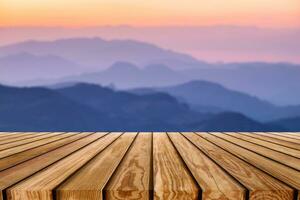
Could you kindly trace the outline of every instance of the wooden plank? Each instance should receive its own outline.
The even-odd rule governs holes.
[[[272,134],[268,133],[256,132],[254,133],[258,133],[258,134],[273,138],[274,138],[284,141],[290,142],[295,144],[299,146],[300,145],[300,141],[296,140],[295,139],[282,136]]]
[[[138,133],[127,133],[124,134],[112,144],[77,172],[71,177],[64,182],[56,191],[57,199],[72,200],[76,199],[103,200],[103,190],[113,173],[119,164],[132,143],[137,134]]]
[[[246,189],[221,168],[207,156],[184,137],[178,133],[168,133],[169,136],[174,145],[187,165],[189,169],[202,189],[202,199],[216,199],[241,200],[245,199]]]
[[[68,156],[77,151],[98,140],[108,133],[96,133],[80,140],[67,145],[32,159],[15,166],[4,171],[0,172],[0,200],[4,200],[2,195],[5,189],[21,181],[48,166]]]
[[[273,143],[290,148],[297,150],[300,150],[300,145],[286,141],[285,141],[278,139],[269,137],[265,135],[261,135],[260,133],[252,133],[240,132],[240,134],[246,135],[250,137],[256,138],[264,141],[269,141],[267,142]]]
[[[15,136],[21,134],[18,132],[1,132],[0,139],[1,141],[1,138],[8,136]]]
[[[106,136],[98,140],[74,153],[60,161],[53,164],[39,172],[35,174],[14,186],[7,189],[7,194],[10,199],[14,199],[31,200],[35,199],[46,200],[53,200],[53,190],[69,177],[72,175],[88,162],[119,137],[122,133],[113,133]],[[81,182],[87,184],[90,182]]]
[[[31,136],[36,134],[37,133],[29,132],[24,132],[26,133],[21,133],[9,134],[0,138],[1,143],[6,143],[7,140],[11,141],[10,140],[13,139],[15,140],[11,140],[14,141],[18,139],[16,138],[21,139],[29,135]]]
[[[14,143],[16,142],[25,140],[34,138],[39,136],[48,135],[46,134],[51,135],[50,133],[45,132],[43,133],[37,133],[25,135],[21,137],[15,138],[9,138],[5,140],[2,141],[1,139],[0,143],[1,147],[7,144],[10,145],[8,144]]]
[[[151,159],[152,149],[152,133],[139,133],[136,139],[131,148],[126,155],[111,179],[109,180],[108,185],[104,189],[106,200],[120,200],[122,199],[127,200],[145,200],[149,199],[150,193],[153,189],[151,183],[152,175],[151,171],[152,167]]]
[[[42,133],[40,134],[36,134],[32,136],[33,135],[28,135],[28,138],[25,138],[25,137],[21,139],[15,140],[8,143],[2,144],[0,146],[0,151],[3,150],[14,147],[30,143],[36,141],[46,138],[53,137],[55,134],[54,135],[50,133]]]
[[[87,199],[148,199],[249,199],[253,200],[264,199],[275,199],[300,200],[300,184],[299,145],[288,135],[297,136],[289,133],[197,133],[155,133],[153,141],[150,133],[142,133],[123,142],[126,134],[114,133],[104,136],[108,133],[85,133],[81,134],[69,133],[54,133],[57,140],[38,144],[36,143],[50,138],[41,139],[39,133],[28,133],[20,137],[14,137],[23,133],[19,133],[6,138],[10,142],[1,145],[0,156],[3,151],[16,149],[28,145],[19,152],[0,158],[0,200],[2,200],[5,193],[5,200],[14,200]],[[277,137],[292,139],[294,141],[287,141]],[[46,137],[47,133],[42,133]],[[154,192],[150,192],[153,188]]]
[[[277,144],[262,140],[239,133],[236,133],[226,132],[226,134],[230,135],[237,138],[241,139],[245,141],[251,142],[265,147],[275,150],[279,152],[293,156],[297,158],[300,158],[300,151]]]
[[[281,133],[277,132],[268,132],[268,133],[281,136],[291,138],[296,140],[300,140],[300,135],[298,134],[299,135],[294,135],[290,133],[286,132],[279,132]]]
[[[193,133],[183,133],[183,135],[196,145],[200,149],[208,155],[212,159],[226,170],[230,174],[234,177],[243,185],[249,190],[249,199],[253,200],[268,199],[286,199],[293,200],[293,190],[289,187],[265,173],[260,170],[219,147],[205,139]]]
[[[1,139],[1,138],[9,135],[15,135],[19,133],[15,132],[0,132],[0,141]]]
[[[300,190],[300,172],[296,170],[269,159],[269,158],[264,157],[246,149],[238,146],[220,138],[216,136],[219,133],[200,133],[201,137],[205,138],[218,145],[230,152],[236,156],[254,165],[258,168],[269,174],[274,177],[284,182],[290,186],[294,188],[299,192]]]
[[[249,142],[232,136],[228,134],[224,134],[212,133],[214,135],[218,136],[218,137],[230,142],[231,142],[239,146],[249,150],[255,153],[272,159],[278,162],[291,167],[295,169],[300,171],[300,159],[297,158],[277,151]]]
[[[77,140],[85,137],[92,134],[93,133],[81,133],[77,134],[73,134],[68,137],[49,143],[41,146],[24,151],[12,155],[4,158],[0,159],[0,171],[1,171],[8,168],[35,157],[53,150],[62,146],[68,144]]]
[[[17,153],[41,146],[46,144],[52,142],[65,138],[70,136],[70,134],[68,133],[53,133],[53,135],[51,137],[45,138],[41,140],[26,144],[11,148],[0,151],[0,159],[5,157],[10,156]]]
[[[154,199],[162,199],[166,200],[181,199],[188,199],[193,200],[198,198],[200,190],[195,181],[189,172],[184,166],[183,162],[177,153],[166,133],[154,133],[153,138],[153,155],[154,193]]]
[[[300,132],[284,132],[284,134],[296,136],[299,138],[300,138]]]

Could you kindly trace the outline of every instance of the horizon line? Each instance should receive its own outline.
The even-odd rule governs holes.
[[[275,26],[269,26],[249,25],[227,24],[222,24],[200,25],[202,24],[196,25],[187,25],[181,24],[171,25],[165,24],[167,25],[144,25],[124,24],[102,24],[97,25],[46,25],[0,25],[0,28],[52,28],[73,29],[94,28],[214,28],[218,27],[231,28],[243,28],[264,29],[300,29],[300,25],[290,26],[281,26],[283,27]]]

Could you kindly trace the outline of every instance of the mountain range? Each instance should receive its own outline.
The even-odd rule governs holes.
[[[300,65],[285,63],[275,63],[255,62],[250,63],[231,63],[215,65],[215,68],[195,69],[184,70],[182,75],[189,78],[191,80],[205,80],[218,83],[228,88],[253,95],[271,102],[278,105],[297,105],[300,101],[300,89],[299,85],[300,81]]]
[[[188,80],[181,75],[178,71],[172,70],[168,67],[164,65],[160,64],[147,65],[143,68],[140,68],[133,64],[128,62],[117,62],[109,68],[100,72],[87,73],[74,76],[65,77],[61,79],[58,79],[54,82],[43,82],[44,85],[48,85],[57,82],[57,83],[66,82],[81,82],[98,84],[103,85],[113,85],[120,89],[132,88],[146,86],[165,86],[167,85],[180,83]]]
[[[141,87],[160,87],[178,84],[193,80],[204,80],[218,83],[230,89],[249,94],[268,101],[277,105],[297,105],[300,101],[300,65],[285,63],[271,63],[259,62],[237,63],[209,63],[196,59],[191,56],[161,48],[151,44],[130,40],[105,40],[98,38],[74,38],[72,39],[63,39],[52,41],[29,41],[0,47],[0,82],[20,86],[38,86],[66,82],[85,82],[106,85],[114,84],[121,89],[125,89]]]
[[[79,74],[82,70],[79,65],[71,61],[65,59],[61,57],[53,55],[39,55],[39,56],[23,52],[21,53],[0,57],[0,80],[3,82],[8,82],[12,80],[25,81],[31,80],[46,79],[50,79],[61,78],[66,76]]]
[[[294,28],[290,27],[284,28],[273,28],[249,26],[225,25],[199,26],[177,25],[167,26],[140,26],[140,27],[124,25],[118,26],[104,26],[82,27],[43,27],[30,26],[20,27],[0,27],[0,44],[10,44],[31,39],[42,40],[54,40],[62,38],[87,37],[93,37],[97,36],[106,39],[130,39],[143,41],[170,49],[191,54],[197,58],[206,60],[210,62],[225,61],[225,62],[240,61],[247,62],[250,60],[263,60],[269,62],[287,61],[299,63],[300,61],[299,55],[300,49],[300,31],[299,26]]]
[[[198,65],[202,62],[186,54],[180,53],[165,49],[159,47],[151,44],[132,40],[104,40],[100,38],[76,38],[72,39],[61,39],[53,41],[29,41],[0,47],[0,55],[5,56],[25,52],[35,55],[56,55],[76,63],[87,69],[101,70],[104,69],[118,61],[127,61],[141,66],[158,63],[172,66],[174,69],[179,68],[191,68]]]
[[[300,116],[300,106],[277,106],[253,96],[240,92],[232,90],[215,83],[206,81],[191,81],[186,83],[168,87],[148,88],[141,88],[130,90],[132,92],[138,94],[149,94],[155,92],[162,92],[167,93],[175,97],[179,100],[190,105],[192,109],[201,112],[214,113],[218,113],[226,111],[236,112],[241,113],[252,118],[263,122],[267,121],[276,120],[283,118],[295,117]]]
[[[0,127],[1,131],[102,131],[192,131],[270,131],[289,130],[291,129],[281,127],[276,124],[258,122],[236,112],[224,112],[216,114],[203,113],[194,111],[186,104],[179,101],[170,95],[165,93],[159,92],[148,94],[133,94],[129,92],[114,90],[110,88],[89,84],[80,83],[61,88],[51,89],[38,87],[26,88],[20,88],[4,86],[0,86]]]

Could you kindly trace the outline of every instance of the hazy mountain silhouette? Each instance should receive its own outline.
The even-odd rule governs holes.
[[[167,94],[161,93],[155,93],[147,95],[136,95],[126,92],[120,91],[116,91],[96,85],[86,84],[77,84],[77,85],[56,90],[65,96],[77,102],[88,106],[112,116],[119,116],[125,119],[134,126],[134,124],[138,124],[148,126],[147,123],[156,123],[161,122],[171,124],[176,127],[180,127],[187,122],[195,121],[195,119],[202,120],[205,116],[199,113],[190,110],[190,108],[185,104],[180,103],[173,97]],[[167,126],[171,128],[173,127]]]
[[[100,72],[82,74],[77,76],[65,77],[64,79],[60,79],[60,82],[77,82],[94,83],[103,85],[107,85],[112,84],[121,89],[128,88],[133,88],[139,86],[158,86],[174,84],[187,80],[178,72],[171,69],[164,65],[158,64],[149,65],[143,68],[140,68],[135,65],[131,63],[125,62],[116,62],[109,68]],[[44,82],[44,84],[49,84],[49,82]]]
[[[1,131],[106,131],[192,131],[190,130],[199,131],[205,130],[214,131],[220,130],[225,131],[241,130],[246,131],[274,130],[274,127],[256,122],[242,115],[230,113],[213,115],[209,114],[203,114],[193,111],[186,105],[178,102],[176,99],[169,95],[161,93],[156,93],[144,95],[137,95],[126,92],[116,91],[96,85],[84,84],[76,84],[76,85],[55,90],[40,88],[17,88],[4,86],[0,86],[0,127]],[[228,123],[226,126],[222,123]]]
[[[205,80],[215,82],[221,84],[226,87],[232,89],[250,94],[280,105],[288,105],[292,104],[296,105],[300,103],[300,89],[299,85],[300,81],[300,65],[284,63],[270,63],[259,62],[255,63],[237,63],[221,64],[217,65],[213,68],[184,70],[182,73],[183,76],[193,80]]]
[[[80,76],[70,77],[73,73],[71,70],[69,75],[67,70],[59,73],[67,76],[63,79],[56,79],[43,81],[39,79],[49,79],[50,73],[38,73],[39,80],[18,83],[18,85],[33,85],[50,84],[69,81],[84,81],[92,83],[108,84],[112,83],[116,84],[119,88],[140,87],[162,86],[178,84],[192,80],[205,80],[215,82],[231,89],[247,93],[280,105],[297,105],[300,101],[300,66],[295,64],[281,63],[250,62],[248,63],[215,63],[211,64],[203,62],[185,54],[178,53],[149,44],[132,40],[103,40],[99,38],[76,38],[72,39],[64,39],[46,42],[38,41],[29,41],[0,47],[0,56],[4,56],[26,52],[35,55],[39,55],[46,56],[51,55],[58,56],[76,65],[82,66],[87,74]],[[48,64],[44,62],[46,66],[52,66],[54,75],[57,69],[64,68],[62,64],[58,64],[50,60]],[[8,80],[16,82],[22,80],[21,76],[10,77],[6,75],[6,77],[0,77],[3,82]],[[37,70],[29,68],[23,74],[36,74]],[[14,73],[14,68],[7,68],[6,73],[10,74]],[[136,69],[125,67],[131,63]],[[140,71],[139,70],[149,65],[153,66]],[[64,66],[70,66],[70,63],[65,63]],[[113,69],[107,69],[111,64]],[[117,62],[118,67],[112,65]],[[15,58],[14,63],[20,58]],[[119,61],[125,61],[121,65]]]
[[[8,82],[9,81],[14,81],[12,82],[30,80],[42,78],[57,78],[66,76],[72,74],[77,74],[81,71],[80,66],[72,62],[58,56],[50,55],[41,56],[37,56],[27,53],[17,53],[19,54],[7,55],[9,56],[0,57],[0,80]]]
[[[269,110],[275,108],[274,106],[267,102],[254,97],[247,94],[231,90],[228,89],[219,84],[214,83],[205,81],[192,81],[190,82],[170,87],[160,88],[157,90],[161,91],[166,92],[183,100],[192,106],[196,109],[200,111],[204,107],[209,107],[218,108],[222,111],[230,111],[239,112],[258,120],[266,119]]]
[[[58,91],[42,88],[17,88],[4,86],[0,86],[0,129],[3,131],[73,131],[118,130],[176,130],[184,127],[185,122],[194,122],[195,119],[200,120],[207,117],[199,113],[191,111],[186,105],[178,103],[176,99],[168,95],[159,93],[145,96],[134,95],[126,92],[117,92],[110,89],[93,85],[79,84],[72,87],[56,90]]]
[[[243,132],[248,131],[265,131],[267,130],[280,131],[287,130],[276,124],[277,125],[272,124],[268,125],[260,123],[249,118],[241,114],[232,112],[225,112],[216,115],[206,120],[204,120],[198,123],[190,124],[189,126],[191,130],[215,131],[225,131],[223,130],[239,131]]]
[[[283,118],[290,117],[300,116],[300,106],[276,106],[268,102],[247,94],[228,89],[219,84],[214,83],[206,81],[193,81],[182,84],[168,87],[150,88],[143,88],[131,90],[131,92],[138,94],[144,94],[151,93],[159,91],[161,92],[165,92],[177,98],[177,99],[190,105],[192,109],[196,110],[200,112],[207,112],[218,113],[226,111],[238,112],[248,116],[256,120],[265,121]]]
[[[75,38],[73,39],[64,39],[46,42],[47,41],[29,41],[0,47],[0,55],[15,54],[15,53],[26,52],[36,55],[49,55],[47,54],[57,55],[79,64],[87,68],[100,70],[104,69],[118,61],[128,61],[142,66],[152,64],[159,63],[169,65],[175,68],[189,68],[197,66],[200,64],[205,64],[188,55],[175,52],[169,50],[163,49],[151,44],[130,40],[105,40],[98,38]]]
[[[81,75],[65,77],[62,79],[51,80],[42,82],[40,81],[27,82],[28,85],[44,85],[62,82],[82,82],[95,83],[104,85],[113,84],[122,89],[142,87],[158,87],[179,84],[193,80],[204,80],[218,83],[230,89],[249,94],[269,101],[275,104],[286,105],[290,104],[295,105],[299,104],[300,100],[300,89],[299,85],[300,79],[300,66],[296,65],[282,63],[277,64],[259,63],[243,63],[229,64],[213,65],[209,68],[182,70],[174,70],[168,66],[159,64],[146,66],[147,67],[142,68],[127,62],[117,62],[107,69],[102,71],[91,73],[86,73]]]
[[[292,118],[287,118],[274,121],[270,122],[269,125],[274,126],[279,126],[290,131],[295,131],[299,132],[300,130],[300,116]]]
[[[92,37],[97,36],[109,39],[116,38],[132,39],[151,43],[181,52],[185,52],[204,60],[208,60],[212,62],[221,61],[243,61],[252,60],[279,61],[284,61],[300,62],[299,54],[300,50],[300,31],[299,26],[294,28],[272,28],[248,26],[227,25],[199,26],[186,26],[182,25],[178,26],[142,26],[138,27],[134,26],[122,25],[120,26],[104,26],[82,27],[44,27],[25,27],[0,27],[0,44],[9,44],[30,39],[47,40],[52,40],[61,38],[80,37]]]
[[[0,86],[0,130],[5,131],[54,131],[58,130],[63,131],[75,131],[94,130],[101,127],[106,128],[112,128],[114,123],[118,124],[117,120],[113,123],[109,117],[102,113],[84,105],[75,102],[61,95],[57,92],[43,88],[17,88],[4,86]]]

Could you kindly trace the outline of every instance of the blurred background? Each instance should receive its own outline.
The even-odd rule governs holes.
[[[141,2],[136,0],[85,1],[79,0],[73,1],[1,0],[0,5],[0,131],[184,131],[300,131],[300,2],[296,0],[279,0],[275,2],[268,0],[215,0],[207,2],[192,0],[185,2],[175,0]]]

